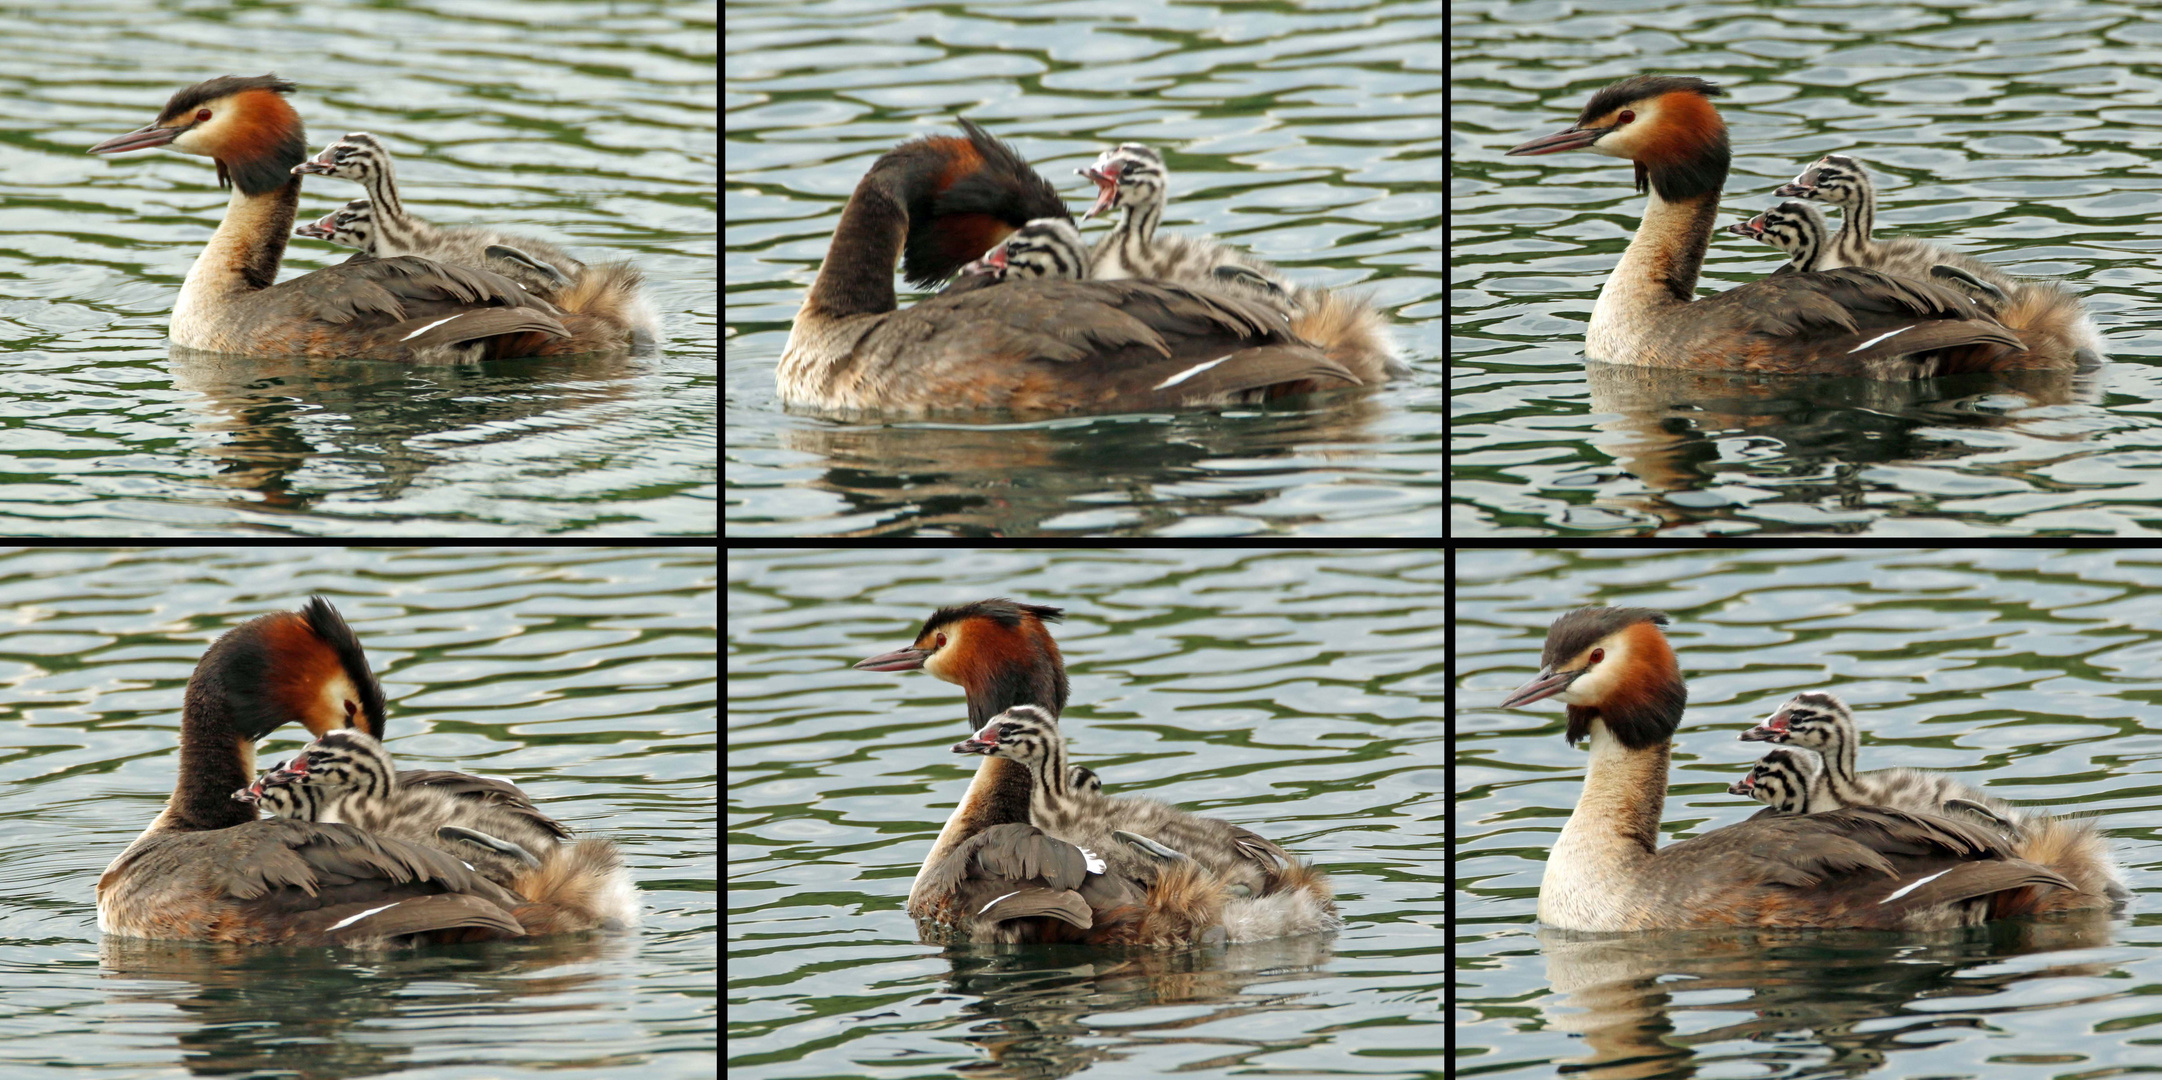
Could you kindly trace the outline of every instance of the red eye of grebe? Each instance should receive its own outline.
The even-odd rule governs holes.
[[[1595,649],[1592,653],[1589,659],[1589,664],[1596,664],[1602,661],[1604,656],[1604,649]]]

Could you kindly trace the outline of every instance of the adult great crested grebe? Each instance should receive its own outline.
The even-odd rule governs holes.
[[[99,929],[118,936],[248,944],[380,946],[516,938],[555,929],[562,913],[492,882],[448,855],[344,824],[258,819],[256,809],[232,797],[252,780],[254,743],[289,721],[319,736],[349,728],[380,736],[385,722],[385,698],[357,638],[329,602],[315,597],[301,610],[257,617],[224,633],[205,651],[189,681],[181,713],[177,779],[164,811],[107,867],[96,885]],[[540,812],[517,787],[500,780],[441,770],[398,772],[397,783],[485,804],[558,838],[569,831]]]
[[[1008,146],[964,119],[965,138],[932,136],[902,144],[875,160],[844,208],[823,262],[797,315],[777,370],[779,397],[788,406],[846,413],[922,414],[986,410],[1047,414],[1249,404],[1367,382],[1293,330],[1281,309],[1230,292],[1154,281],[1007,280],[996,289],[954,290],[897,310],[893,276],[897,260],[907,281],[918,284],[941,282],[1031,220],[1071,217],[1056,191]]]
[[[1009,281],[1044,279],[1077,281],[1090,278],[1088,249],[1077,227],[1069,219],[1041,218],[1026,223],[984,255],[964,266],[953,284],[942,291],[941,295],[977,289]]]
[[[1974,925],[2000,917],[2108,905],[2049,868],[2016,858],[2002,835],[1940,816],[1881,807],[1854,807],[1809,815],[1758,817],[1662,847],[1658,843],[1673,735],[1686,704],[1686,690],[1674,652],[1660,629],[1668,617],[1647,608],[1594,608],[1574,610],[1556,619],[1546,635],[1540,673],[1500,703],[1511,708],[1552,697],[1567,705],[1567,740],[1589,740],[1590,756],[1582,794],[1548,857],[1537,908],[1541,921],[1564,930],[1627,931],[1747,926],[1928,930]]]
[[[1527,156],[1582,149],[1634,162],[1638,188],[1649,192],[1645,214],[1625,254],[1602,288],[1586,332],[1586,355],[1594,360],[1651,366],[1886,378],[1913,378],[1981,371],[2073,368],[2073,356],[2036,352],[1962,293],[1935,283],[1858,268],[1778,274],[1699,300],[1695,289],[1731,161],[1726,129],[1711,99],[1723,91],[1703,79],[1679,76],[1636,76],[1597,91],[1569,129],[1521,144],[1507,153]]]
[[[1062,620],[1062,609],[994,598],[936,610],[927,618],[910,646],[860,661],[855,668],[874,671],[922,670],[965,688],[971,724],[982,734],[999,730],[989,722],[1021,705],[1041,708],[1045,764],[1038,768],[989,752],[919,872],[911,903],[926,886],[932,867],[942,862],[999,792],[1016,786],[1028,797],[1030,821],[1078,843],[1092,843],[1115,863],[1125,856],[1113,831],[1135,833],[1188,855],[1238,892],[1262,902],[1233,908],[1234,922],[1292,927],[1259,936],[1308,932],[1336,925],[1332,888],[1325,876],[1249,830],[1144,800],[1105,797],[1093,772],[1066,766],[1057,727],[1069,690],[1062,657],[1047,625]]]
[[[88,153],[103,154],[162,147],[215,160],[220,183],[234,187],[225,216],[190,270],[174,303],[169,334],[178,346],[248,356],[350,357],[419,362],[451,362],[587,352],[599,347],[589,317],[562,310],[492,271],[411,257],[342,263],[282,282],[275,281],[295,218],[302,180],[290,173],[306,156],[301,119],[285,98],[295,84],[267,74],[259,77],[220,77],[177,91],[151,125],[95,144]]]

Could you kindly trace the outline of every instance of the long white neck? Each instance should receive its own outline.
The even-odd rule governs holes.
[[[1586,354],[1589,358],[1618,363],[1658,364],[1661,342],[1674,335],[1671,320],[1693,297],[1716,211],[1717,193],[1668,203],[1654,187],[1649,193],[1644,216],[1626,252],[1602,288],[1587,328]]]
[[[187,275],[174,304],[169,334],[177,344],[208,349],[220,348],[220,332],[230,329],[219,320],[231,302],[274,284],[298,206],[299,176],[266,194],[251,195],[235,183],[224,218]]]
[[[1538,909],[1540,921],[1557,927],[1585,930],[1627,930],[1640,912],[1633,897],[1641,894],[1640,877],[1655,852],[1667,781],[1670,744],[1630,750],[1612,735],[1602,721],[1593,720],[1589,736],[1590,756],[1584,786],[1577,804],[1550,853],[1541,884]]]

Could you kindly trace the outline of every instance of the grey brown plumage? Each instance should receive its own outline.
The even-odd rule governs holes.
[[[1274,265],[1214,240],[1157,231],[1168,201],[1168,168],[1158,150],[1140,144],[1124,144],[1102,153],[1091,166],[1077,171],[1098,185],[1100,195],[1086,216],[1094,216],[1115,209],[1125,211],[1116,225],[1090,252],[1090,276],[1096,280],[1137,279],[1161,281],[1238,295],[1273,306],[1287,314],[1293,334],[1319,345],[1327,356],[1369,384],[1409,375],[1409,367],[1397,357],[1385,316],[1367,299],[1332,290],[1295,284]]]
[[[2025,344],[2017,366],[2034,369],[2066,369],[2099,361],[2106,345],[2077,296],[2060,283],[2016,278],[1996,265],[1938,244],[1913,238],[1881,240],[1874,238],[1875,188],[1860,160],[1834,153],[1821,158],[1774,194],[1823,201],[1842,210],[1842,228],[1828,240],[1820,267],[1861,266],[1904,277],[1975,283],[1968,291],[1980,305]]]
[[[1102,854],[1048,834],[1030,823],[1028,781],[1024,770],[997,772],[993,783],[972,785],[911,891],[908,910],[927,939],[1014,943],[1066,942],[1109,946],[1176,947],[1224,940],[1221,913],[1225,898],[1222,886],[1190,859],[1159,863],[1141,856],[1124,858],[1118,867],[1107,866]],[[968,740],[954,747],[956,753],[981,753],[981,745]]]

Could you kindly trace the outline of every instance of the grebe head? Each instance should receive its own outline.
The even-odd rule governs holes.
[[[1798,197],[1828,203],[1850,213],[1861,204],[1872,189],[1866,171],[1858,160],[1844,155],[1831,154],[1824,156],[1807,168],[1793,181],[1778,188],[1773,194],[1778,197]]]
[[[269,75],[257,77],[225,76],[176,91],[153,124],[92,146],[88,153],[116,153],[163,146],[181,152],[215,159],[221,186],[235,184],[249,195],[263,194],[292,182],[290,170],[306,157],[304,129],[297,112],[280,96],[297,89],[293,83]]]
[[[1082,280],[1088,276],[1088,248],[1078,229],[1071,221],[1055,218],[1041,218],[1029,222],[984,256],[962,268],[964,274],[990,276],[997,280],[1018,279]]]
[[[945,280],[1031,219],[1071,216],[1056,190],[1008,145],[965,118],[957,118],[967,137],[931,136],[899,147],[881,157],[858,185],[858,199],[869,189],[900,200],[907,218],[901,268],[904,279],[919,286]]]
[[[1725,92],[1701,78],[1672,76],[1636,76],[1611,85],[1595,93],[1571,128],[1521,144],[1506,153],[1511,156],[1547,154],[1581,149],[1636,162],[1637,189],[1645,190],[1648,183],[1668,202],[1718,190],[1724,184],[1730,159],[1726,128],[1710,99]]]
[[[363,182],[377,176],[387,176],[393,173],[391,155],[377,138],[366,132],[353,132],[330,144],[316,156],[292,167],[290,172],[297,175],[319,175]]]
[[[363,198],[351,201],[344,207],[314,222],[302,224],[296,228],[295,235],[329,242],[366,251],[373,247],[375,225],[372,207],[368,199]]]
[[[205,652],[188,687],[184,710],[229,716],[234,729],[259,738],[286,722],[298,722],[316,736],[350,727],[374,734],[384,730],[385,698],[355,635],[329,601],[315,596],[298,612],[282,612],[253,619],[224,634]]]
[[[853,666],[864,671],[925,671],[942,680],[961,686],[967,694],[972,724],[981,727],[999,713],[1018,705],[1038,705],[1056,716],[1062,712],[1069,693],[1061,654],[1044,624],[1061,620],[1062,610],[997,598],[938,610],[928,618],[911,646],[866,659]]]
[[[1686,690],[1674,653],[1659,627],[1669,621],[1665,613],[1650,609],[1589,607],[1566,613],[1553,623],[1546,637],[1541,672],[1500,703],[1507,709],[1554,697],[1568,706],[1567,738],[1571,745],[1590,734],[1594,719],[1602,722],[1626,747],[1642,748],[1670,741],[1686,703]]]
[[[1788,200],[1744,222],[1728,226],[1727,231],[1759,241],[1789,253],[1797,270],[1816,270],[1817,256],[1824,251],[1829,231],[1821,212],[1807,202]]]
[[[1097,200],[1083,216],[1084,221],[1115,208],[1136,208],[1162,202],[1167,194],[1168,172],[1161,155],[1150,147],[1137,144],[1123,144],[1113,149],[1104,151],[1091,166],[1075,171],[1096,183],[1099,189]]]
[[[1802,813],[1808,805],[1810,791],[1822,769],[1822,762],[1816,755],[1803,750],[1775,748],[1752,767],[1748,774],[1729,786],[1729,794],[1750,796],[1783,813]]]
[[[1851,710],[1836,696],[1828,692],[1812,691],[1799,694],[1782,704],[1772,716],[1741,735],[1742,741],[1770,741],[1822,752],[1835,745],[1853,731],[1855,724]]]
[[[1050,758],[1050,742],[1061,738],[1055,716],[1043,708],[1031,705],[1019,705],[1000,713],[985,724],[980,731],[953,747],[954,753],[970,753],[1002,757],[1023,762],[1039,773]]]

